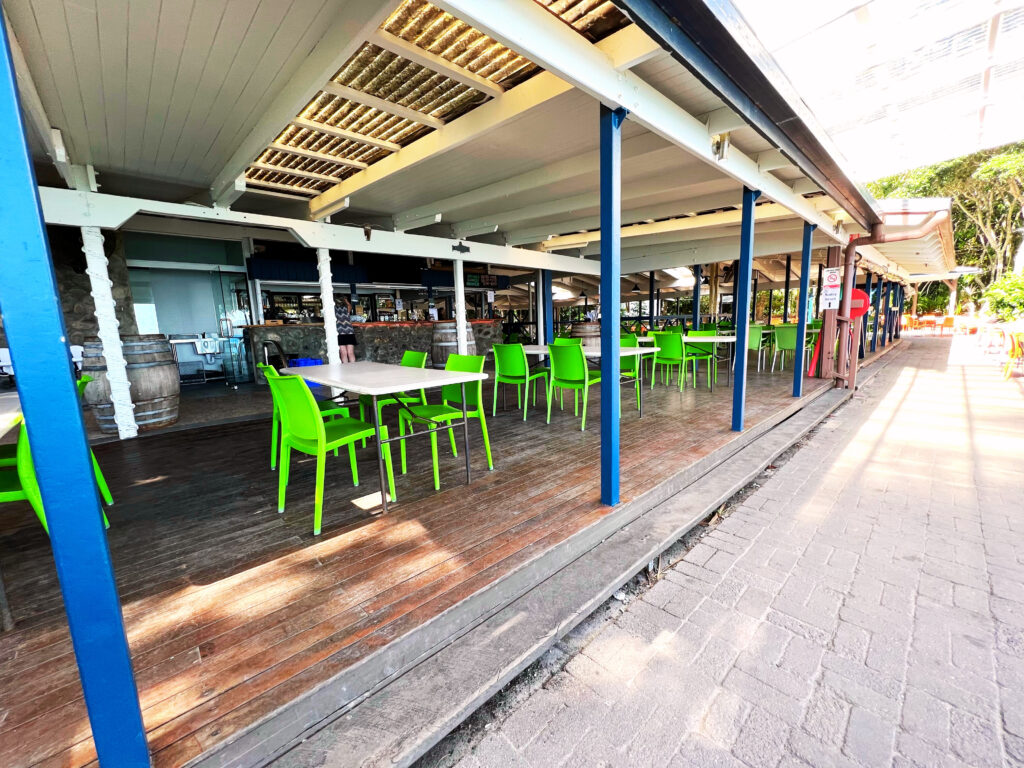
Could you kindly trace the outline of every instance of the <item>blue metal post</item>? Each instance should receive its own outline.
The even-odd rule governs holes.
[[[794,361],[793,397],[801,398],[804,375],[804,360],[802,352],[806,344],[806,332],[808,320],[807,301],[809,292],[813,233],[816,228],[815,224],[804,222],[799,287],[797,342],[797,351]],[[791,258],[787,255],[787,283]],[[787,306],[789,293],[787,289]]]
[[[541,343],[553,344],[555,338],[554,323],[552,289],[552,275],[550,270],[544,269],[541,272],[541,289],[543,297],[544,331],[544,337],[546,341]]]
[[[892,281],[887,281],[884,285],[884,294],[882,298],[882,311],[884,319],[884,326],[880,341],[883,348],[887,345],[887,338],[890,328],[890,300],[892,285]]]
[[[880,276],[875,289],[875,293],[873,303],[874,316],[873,321],[872,337],[870,346],[870,350],[873,354],[877,349],[878,337],[879,318],[881,310],[881,297],[885,284],[884,277]]]
[[[737,277],[737,300],[740,304],[737,316],[743,320],[736,325],[734,388],[733,393],[732,426],[733,431],[742,431],[744,427],[747,355],[751,298],[750,288],[753,266],[754,204],[762,193],[744,187],[743,193],[740,255]]]
[[[905,294],[905,287],[903,284],[899,284],[898,289],[898,320],[895,331],[895,338],[901,338],[902,322],[904,312]]]
[[[600,109],[600,247],[601,360],[601,502],[612,506],[619,502],[620,486],[620,436],[619,432],[620,372],[619,338],[620,334],[621,226],[621,130],[627,111],[621,108],[612,110],[602,105]]]
[[[888,341],[892,342],[895,337],[895,329],[897,318],[896,306],[898,299],[899,283],[893,283],[891,289],[889,299],[889,309],[887,317],[887,321],[886,332],[888,337]]]
[[[0,247],[5,268],[0,273],[0,295],[5,333],[17,374],[17,384],[50,531],[50,540],[98,758],[102,766],[149,766],[150,761],[119,600],[102,518],[82,415],[76,391],[63,319],[33,172],[25,137],[6,31],[0,23],[0,146],[0,183],[5,191]]]
[[[692,309],[691,324],[693,330],[700,330],[701,325],[700,320],[700,306],[702,274],[702,269],[701,265],[693,265],[692,270],[694,280],[694,284],[692,296]]]
[[[861,325],[861,331],[858,357],[861,359],[865,358],[867,343],[867,317],[865,316]],[[864,290],[870,300],[871,295],[872,273],[867,271],[865,275]]]

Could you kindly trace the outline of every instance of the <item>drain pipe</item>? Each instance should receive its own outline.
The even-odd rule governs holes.
[[[870,234],[853,237],[845,247],[843,296],[837,318],[840,343],[835,378],[837,387],[856,388],[857,361],[850,358],[850,304],[856,278],[856,249],[861,246],[881,244],[918,239],[927,236],[949,219],[949,211],[939,211],[933,213],[928,219],[915,229],[896,233],[884,233],[882,224],[873,225]]]

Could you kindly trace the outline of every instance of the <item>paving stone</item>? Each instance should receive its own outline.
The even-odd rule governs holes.
[[[741,697],[729,691],[722,689],[718,689],[705,714],[700,724],[699,731],[701,735],[727,749],[733,744],[739,734],[743,722],[751,709],[751,705]]]
[[[905,731],[929,743],[942,750],[947,750],[949,741],[949,706],[944,702],[917,688],[908,685],[904,697],[901,724]]]
[[[854,706],[850,714],[844,746],[844,753],[868,768],[881,768],[890,764],[892,756],[893,735],[897,726],[890,720],[884,720],[871,711]]]
[[[832,688],[825,686],[819,686],[811,698],[802,725],[802,729],[822,742],[838,748],[842,746],[852,706]]]
[[[790,728],[788,724],[761,707],[753,707],[746,719],[732,749],[734,755],[752,768],[775,768],[781,761],[786,752],[789,738]]]
[[[953,709],[950,716],[950,743],[953,752],[965,762],[980,767],[1001,765],[1002,759],[999,735],[999,729],[994,722],[986,721],[960,710]]]

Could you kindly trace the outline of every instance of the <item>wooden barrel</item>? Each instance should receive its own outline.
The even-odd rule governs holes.
[[[450,355],[457,353],[457,346],[456,325],[455,321],[434,322],[431,352],[432,367],[439,370],[444,368]],[[471,327],[467,322],[466,330],[467,338],[467,354],[476,354],[476,346]]]
[[[136,423],[140,431],[173,424],[178,418],[180,385],[177,365],[166,335],[123,335],[122,342]],[[101,431],[106,434],[116,434],[117,430],[102,344],[97,338],[86,340],[84,347],[82,372],[94,379],[85,389],[84,398],[93,410]]]
[[[585,322],[581,323],[573,323],[570,335],[574,338],[579,338],[583,339],[582,344],[584,348],[600,350],[600,322]]]

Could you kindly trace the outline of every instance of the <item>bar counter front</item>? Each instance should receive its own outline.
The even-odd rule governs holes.
[[[409,349],[431,352],[434,336],[434,321],[353,323],[357,343],[356,359],[396,364],[401,361],[402,351]],[[247,348],[251,354],[256,381],[262,384],[266,381],[254,363],[263,362],[263,342],[278,342],[286,357],[318,358],[327,362],[326,342],[323,325],[319,323],[306,324],[254,325],[244,327],[244,335]],[[501,341],[501,320],[468,320],[476,347],[475,354],[487,354],[495,343]],[[428,366],[432,365],[432,360],[428,359]]]

